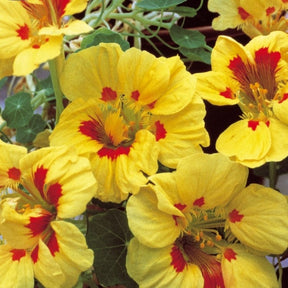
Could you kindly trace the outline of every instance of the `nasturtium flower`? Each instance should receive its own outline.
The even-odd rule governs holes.
[[[275,190],[256,184],[245,187],[249,168],[231,161],[222,154],[212,154],[196,153],[183,159],[179,163],[175,172],[157,174],[149,177],[149,184],[140,188],[139,193],[130,197],[127,204],[127,214],[129,227],[135,237],[129,245],[126,266],[129,274],[142,288],[155,287],[165,287],[169,281],[171,287],[244,287],[242,283],[248,283],[257,288],[260,280],[264,287],[277,287],[277,281],[274,269],[265,257],[271,253],[280,254],[288,247],[288,205],[284,196]]]
[[[19,160],[27,154],[27,149],[21,146],[14,145],[6,143],[2,141],[0,141],[0,164],[1,162],[0,169],[0,189],[7,188],[17,187],[20,182],[21,176],[21,172],[19,168]]]
[[[260,166],[266,162],[283,160],[288,154],[288,136],[287,97],[288,65],[286,61],[288,45],[288,34],[278,31],[265,36],[259,36],[254,38],[245,46],[227,36],[219,36],[211,54],[212,71],[196,74],[197,80],[197,93],[214,105],[233,105],[238,104],[243,113],[241,119],[227,128],[218,138],[216,144],[217,150],[234,160],[252,168]]]
[[[0,204],[0,232],[3,237],[5,245],[0,246],[0,257],[1,261],[0,268],[3,275],[0,280],[0,286],[12,287],[21,287],[25,273],[21,270],[28,266],[30,272],[31,268],[34,276],[46,287],[73,287],[76,283],[81,272],[90,268],[93,262],[93,252],[87,246],[84,236],[74,224],[66,222],[62,219],[76,217],[85,211],[87,204],[95,194],[97,186],[89,161],[84,157],[80,157],[73,151],[65,146],[61,147],[50,147],[31,152],[19,160],[19,169],[21,173],[20,181],[17,180],[18,186],[13,188],[15,193],[4,198]],[[20,276],[12,281],[10,286],[5,283],[6,276],[5,272],[11,275],[12,271]],[[33,281],[26,287],[33,287]],[[11,269],[5,269],[9,265]]]
[[[65,16],[72,15],[80,12],[84,10],[87,4],[87,0],[70,0],[66,1],[46,0],[28,1],[30,0],[14,1],[0,0],[0,6],[2,18],[0,25],[1,34],[0,39],[0,77],[11,75],[21,76],[29,74],[41,64],[58,56],[61,52],[62,46],[63,35],[75,35],[92,31],[92,28],[84,22],[79,20],[66,20]]]
[[[251,38],[260,35],[266,35],[273,31],[282,31],[286,32],[288,28],[288,22],[286,17],[287,5],[287,1],[283,0],[256,0],[251,6],[251,1],[245,0],[208,0],[208,10],[219,14],[212,22],[212,27],[216,30],[225,30],[229,28],[239,28]]]
[[[137,193],[140,186],[147,182],[146,176],[156,173],[158,166],[158,160],[167,167],[175,168],[180,158],[201,150],[201,145],[208,146],[209,138],[204,126],[205,107],[202,99],[195,95],[195,79],[185,68],[179,57],[163,58],[157,58],[150,53],[133,48],[123,52],[118,44],[102,44],[96,47],[91,47],[69,56],[64,67],[60,80],[62,89],[67,98],[73,101],[64,110],[57,125],[50,136],[50,145],[67,145],[74,146],[79,154],[89,158],[99,186],[97,197],[103,201],[120,202],[126,199],[130,193]]]

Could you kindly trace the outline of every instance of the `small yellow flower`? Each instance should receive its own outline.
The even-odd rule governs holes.
[[[278,31],[266,36],[260,36],[253,38],[245,47],[230,37],[220,36],[212,52],[212,71],[196,74],[197,80],[197,93],[214,105],[238,105],[243,112],[242,119],[228,127],[219,137],[216,143],[216,149],[233,160],[252,168],[260,166],[266,162],[283,160],[288,154],[288,140],[286,136],[288,132],[286,107],[287,109],[287,81],[288,65],[286,61],[288,37],[286,33]]]
[[[287,8],[287,1],[281,0],[260,0],[253,2],[253,6],[250,1],[244,0],[208,0],[208,9],[221,15],[213,19],[212,26],[215,30],[225,30],[229,28],[241,28],[251,39],[259,35],[266,35],[273,31],[282,31],[286,32],[288,27],[288,22],[285,15]]]
[[[70,21],[65,21],[65,16],[74,14],[83,11],[87,4],[87,0],[50,1],[52,0],[26,1],[12,1],[0,0],[0,6],[2,18],[0,25],[1,32],[0,41],[0,68],[0,77],[12,75],[20,76],[29,74],[41,64],[58,56],[61,50],[63,35],[72,35],[89,32],[93,29],[82,21],[78,20]]]

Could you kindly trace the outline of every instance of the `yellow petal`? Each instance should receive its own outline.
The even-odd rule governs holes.
[[[64,15],[72,15],[81,12],[86,8],[87,4],[87,0],[69,0],[65,8],[65,9]]]
[[[177,113],[173,114],[173,118],[171,115],[163,116],[154,116],[151,122],[154,123],[155,130],[154,134],[159,144],[160,148],[159,161],[167,167],[176,168],[178,162],[181,159],[196,152],[202,151],[200,145],[206,147],[208,146],[210,141],[208,133],[205,129],[204,118],[206,113],[204,103],[199,97],[195,95],[191,102],[184,109]]]
[[[138,283],[139,287],[146,288],[152,288],[183,287],[203,288],[204,280],[199,267],[193,264],[187,264],[182,272],[176,272],[172,264],[172,256],[171,256],[173,245],[162,248],[150,248],[145,246],[138,242],[136,238],[134,238],[129,242],[128,251],[126,262],[126,266],[129,276]]]
[[[65,35],[77,35],[87,33],[93,31],[92,27],[87,24],[83,21],[79,20],[74,20],[72,21],[67,23],[63,28],[59,28],[55,26],[44,27],[39,30],[39,35],[48,35],[59,36],[64,34]]]
[[[57,208],[57,215],[61,218],[68,218],[77,216],[84,212],[87,204],[95,194],[97,188],[97,184],[94,176],[92,172],[90,162],[86,158],[78,156],[74,150],[65,146],[59,147],[50,147],[31,152],[20,162],[20,167],[23,172],[24,185],[30,193],[41,199],[47,203]]]
[[[0,268],[1,272],[0,283],[0,287],[11,288],[34,288],[34,281],[33,264],[29,254],[24,250],[17,250],[12,247],[8,245],[0,245]]]
[[[217,151],[231,158],[231,159],[248,166],[252,168],[262,165],[265,161],[264,159],[270,149],[272,140],[271,139],[271,134],[267,124],[261,121],[256,121],[245,119],[237,122],[229,126],[218,138],[216,143],[216,147]]]
[[[196,90],[198,95],[199,95],[204,99],[215,105],[234,105],[239,103],[239,99],[236,96],[239,89],[239,83],[229,77],[225,74],[220,72],[209,71],[209,72],[194,74],[196,76],[197,80]]]
[[[13,66],[13,75],[18,76],[23,76],[28,74],[38,68],[40,64],[57,57],[60,53],[62,42],[62,36],[50,36],[48,41],[46,42],[38,48],[31,47],[24,50],[16,56]]]
[[[287,248],[288,238],[288,207],[287,202],[284,196],[278,192],[270,188],[256,184],[252,184],[244,189],[231,201],[226,209],[228,217],[227,224],[230,228],[232,233],[237,237],[241,243],[258,251],[268,254],[280,254]]]
[[[177,181],[177,189],[180,196],[181,202],[187,205],[187,207],[200,207],[206,209],[212,208],[219,206],[225,206],[231,198],[245,187],[248,174],[248,169],[239,164],[232,162],[224,156],[220,154],[211,154],[197,153],[181,160],[178,165],[175,177]],[[207,179],[213,179],[213,181],[207,181]]]
[[[62,287],[73,287],[76,283],[80,275],[80,273],[85,271],[92,267],[93,262],[94,258],[94,254],[92,250],[88,249],[84,235],[80,232],[76,226],[70,223],[62,221],[55,221],[50,224],[55,233],[59,250],[59,251],[55,253],[54,258],[60,267],[64,275],[64,282]]]
[[[222,268],[225,287],[233,287],[237,288],[248,287],[275,288],[279,287],[277,281],[275,270],[272,264],[268,262],[266,258],[262,256],[257,256],[250,253],[243,247],[240,245],[232,245],[227,247],[222,258],[221,266]]]
[[[158,208],[158,200],[156,194],[155,196],[154,188],[151,186],[141,188],[139,193],[129,198],[127,205],[127,214],[129,226],[134,236],[144,245],[155,248],[164,247],[173,243],[180,234],[183,228],[176,224],[176,220],[173,218],[173,214],[182,214],[182,218],[184,215],[176,209],[167,199],[165,203],[160,203],[162,206],[160,211]],[[172,191],[176,191],[171,186],[170,186]],[[170,185],[171,181],[169,181]]]
[[[47,246],[44,244],[42,240],[40,240],[38,246],[37,259],[36,263],[34,258],[33,260],[34,264],[34,268],[35,278],[40,281],[42,285],[43,285],[47,288],[58,288],[63,287],[62,285],[64,281],[65,278],[60,266],[59,265],[55,260]]]
[[[118,44],[107,44],[103,43],[95,47],[91,47],[70,55],[65,63],[63,72],[60,79],[62,89],[65,95],[69,100],[73,100],[76,98],[81,98],[87,99],[90,97],[101,98],[101,97],[105,98],[102,92],[104,88],[110,88],[111,90],[116,92],[116,99],[120,96],[118,92],[119,83],[118,82],[118,76],[116,70],[117,63],[120,56],[123,52]],[[81,83],[81,87],[77,84]]]

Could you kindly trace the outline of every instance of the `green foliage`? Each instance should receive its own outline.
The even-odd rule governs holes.
[[[186,0],[163,0],[159,1],[151,0],[143,0],[137,3],[137,7],[142,8],[149,11],[166,9],[167,8],[173,7],[179,4],[186,2]]]
[[[4,119],[7,123],[7,125],[11,128],[19,128],[24,126],[28,124],[30,120],[33,115],[33,110],[31,104],[31,95],[28,93],[23,92],[19,92],[19,93],[13,95],[5,99],[5,107],[2,113],[3,120]]]
[[[84,49],[92,46],[96,46],[100,44],[101,42],[106,43],[118,43],[123,51],[124,51],[130,48],[129,42],[128,42],[121,37],[119,33],[114,32],[104,27],[101,28],[96,30],[91,34],[90,34],[84,38],[81,44],[81,49]]]
[[[183,17],[188,17],[192,18],[196,16],[197,14],[197,10],[193,8],[185,6],[177,6],[172,8],[171,8],[167,11],[172,12],[173,12],[178,14],[182,16]]]
[[[170,35],[173,41],[181,47],[191,49],[195,48],[204,47],[206,46],[205,36],[200,32],[196,30],[188,30],[176,25],[173,25],[170,30]]]
[[[199,48],[192,49],[184,48],[184,47],[179,49],[180,52],[191,61],[197,61],[202,62],[209,65],[211,64],[211,53],[204,48]]]
[[[33,141],[38,133],[42,131],[43,131],[46,126],[46,123],[39,114],[34,114],[31,118],[28,124],[22,127],[19,127],[16,132],[16,141],[22,143],[29,143]]]
[[[125,213],[118,209],[111,209],[104,213],[100,213],[90,218],[89,222],[87,238],[87,244],[94,252],[94,267],[97,278],[102,286],[111,286],[119,284],[125,285],[126,287],[131,288],[137,287],[137,284],[127,275],[125,264],[126,261],[127,245],[132,236],[128,226],[127,218]]]

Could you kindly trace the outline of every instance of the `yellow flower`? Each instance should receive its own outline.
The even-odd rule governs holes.
[[[0,25],[1,32],[0,41],[0,62],[1,66],[0,73],[0,77],[11,75],[22,76],[30,73],[42,63],[54,58],[60,54],[62,44],[63,34],[68,35],[72,35],[89,32],[93,29],[82,21],[78,20],[70,21],[65,21],[65,16],[80,12],[85,9],[87,2],[86,0],[53,1],[49,0],[29,1],[12,1],[0,0],[0,6],[2,18]]]
[[[181,158],[196,151],[201,151],[200,145],[209,145],[209,138],[204,126],[203,119],[205,115],[204,103],[200,97],[195,95],[195,80],[178,57],[166,58],[157,58],[147,52],[132,48],[123,53],[118,44],[100,44],[99,46],[86,49],[72,55],[68,59],[61,76],[61,83],[64,94],[73,102],[63,112],[57,125],[50,137],[50,145],[67,145],[74,146],[80,154],[89,158],[99,185],[97,196],[102,201],[120,202],[126,199],[130,193],[137,193],[140,186],[146,183],[147,179],[143,174],[150,175],[156,173],[158,166],[158,160],[170,167],[175,167]]]
[[[78,155],[65,147],[44,148],[30,153],[20,159],[19,169],[21,173],[20,185],[14,189],[13,198],[5,198],[0,205],[0,232],[8,246],[0,251],[0,257],[6,258],[6,262],[1,262],[1,271],[10,271],[4,269],[5,265],[12,264],[15,274],[23,275],[23,270],[28,260],[35,277],[46,287],[73,287],[77,281],[81,272],[89,269],[93,262],[93,251],[88,249],[84,235],[72,224],[58,219],[75,217],[84,212],[87,204],[95,194],[97,187],[95,178],[92,173],[89,161],[85,158]],[[0,286],[6,285],[5,281],[5,277],[0,279]],[[21,287],[21,278],[20,283],[14,284],[8,287]],[[13,251],[17,251],[15,257]]]
[[[260,36],[253,38],[245,47],[229,37],[220,36],[212,52],[212,71],[196,74],[197,80],[197,92],[205,99],[216,105],[231,105],[238,104],[243,113],[242,119],[228,127],[219,137],[216,143],[216,149],[234,160],[252,168],[260,166],[266,162],[283,160],[288,154],[288,140],[286,136],[288,132],[286,107],[287,109],[287,81],[288,65],[286,61],[286,57],[288,38],[287,34],[279,31],[266,36]]]
[[[179,161],[176,172],[170,173],[161,173],[149,177],[150,184],[140,188],[139,193],[130,197],[127,204],[127,214],[129,226],[135,238],[128,249],[127,264],[128,274],[142,287],[152,287],[157,283],[157,287],[164,287],[169,283],[168,287],[240,287],[244,283],[253,283],[252,287],[257,287],[258,282],[264,280],[255,275],[261,275],[265,278],[264,287],[278,287],[274,267],[263,257],[271,253],[280,254],[287,248],[288,238],[288,205],[285,197],[276,191],[256,184],[245,188],[247,178],[248,168],[231,161],[221,154],[209,154],[197,153]],[[249,270],[243,270],[245,263],[249,266]]]
[[[288,27],[288,22],[285,16],[285,14],[287,7],[287,1],[282,0],[260,0],[253,2],[253,6],[250,1],[242,0],[208,0],[208,9],[221,15],[213,19],[212,26],[215,30],[225,30],[229,28],[240,28],[251,38],[260,35],[266,35],[273,31],[286,31]]]
[[[27,152],[26,148],[19,146],[8,144],[2,141],[0,141],[0,164],[1,162],[0,169],[0,189],[9,187],[11,188],[15,187],[16,188],[20,182],[21,176],[21,172],[19,168],[19,162],[21,158],[25,156]]]

